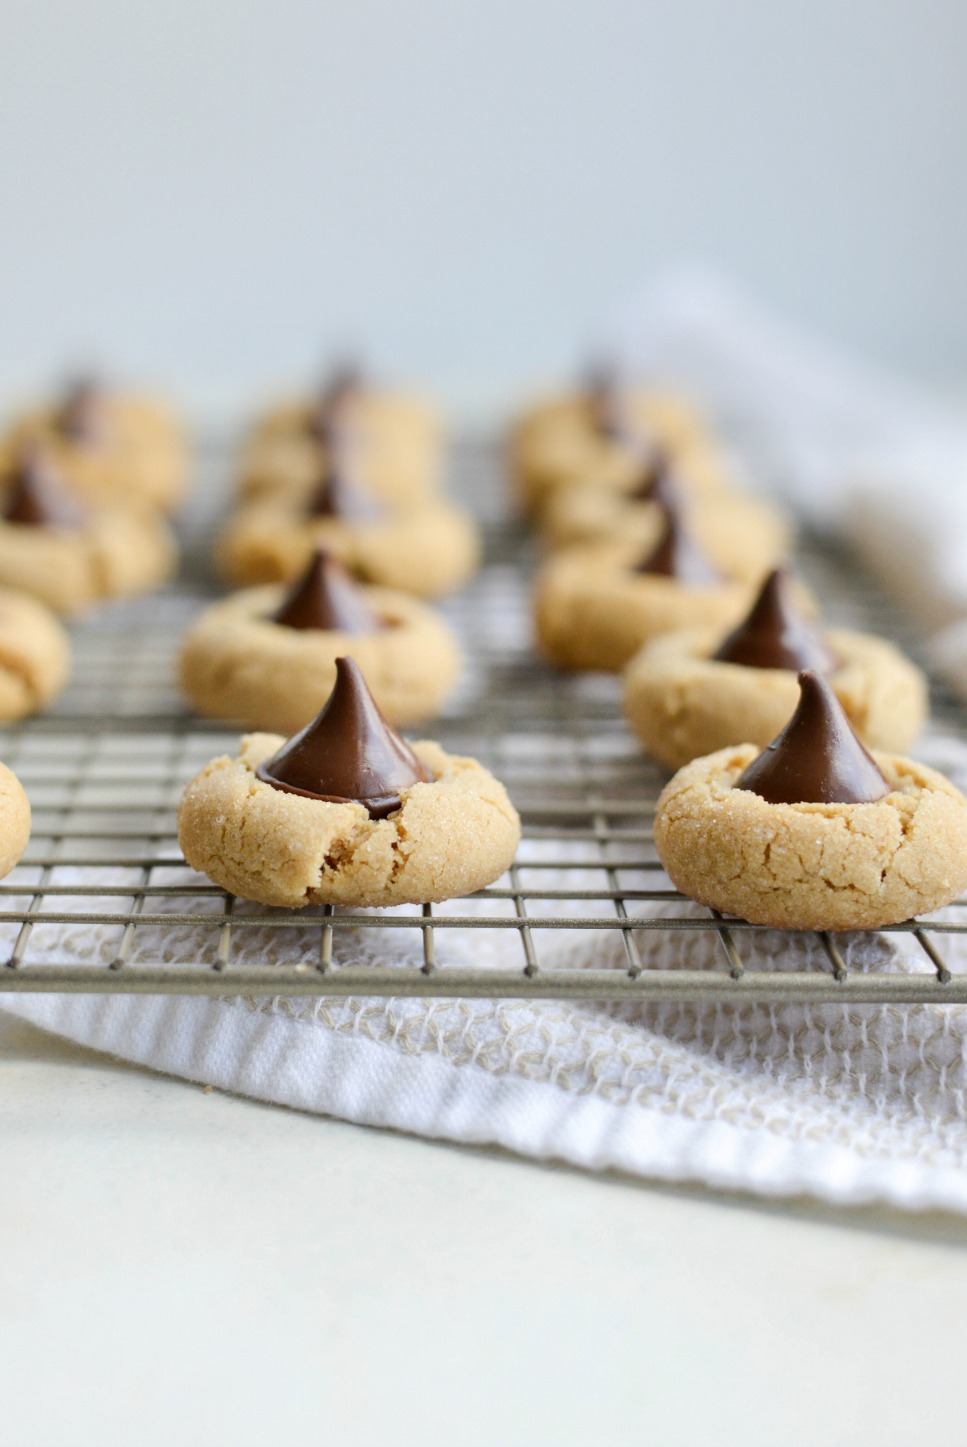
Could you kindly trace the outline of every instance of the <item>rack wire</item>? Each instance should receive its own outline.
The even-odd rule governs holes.
[[[33,807],[33,832],[25,860],[0,887],[0,990],[263,995],[384,995],[680,1001],[967,1003],[967,975],[946,957],[950,937],[967,933],[966,898],[939,915],[879,932],[879,938],[906,935],[923,967],[893,971],[857,968],[857,954],[837,935],[817,935],[802,967],[790,968],[779,932],[768,933],[775,959],[750,965],[750,943],[763,929],[692,905],[673,890],[655,854],[651,822],[665,775],[637,749],[621,718],[619,680],[601,675],[565,675],[540,664],[532,652],[528,600],[531,543],[498,516],[503,487],[492,448],[466,446],[457,461],[462,489],[487,514],[488,562],[475,583],[445,608],[471,660],[460,690],[432,733],[450,751],[476,755],[505,782],[522,817],[524,842],[515,866],[491,888],[441,906],[381,911],[317,908],[290,912],[244,904],[186,868],[178,848],[175,814],[182,787],[207,759],[233,749],[239,730],[193,718],[176,694],[174,662],[182,630],[213,592],[204,572],[206,525],[195,518],[187,581],[156,597],[110,608],[76,629],[74,682],[48,715],[0,731],[0,755],[21,777]],[[832,546],[812,539],[800,559],[832,622],[882,631],[911,647],[910,627],[869,579],[858,576]],[[963,712],[953,698],[938,688],[933,707],[940,736],[967,737]],[[697,933],[716,942],[713,967],[691,968],[686,944]],[[227,472],[227,452],[217,447],[206,458],[210,477]],[[457,935],[471,945],[455,960],[447,946]],[[187,938],[189,951],[173,958],[167,941]],[[581,943],[573,953],[559,948],[566,932]],[[270,963],[272,941],[282,941],[282,962]],[[343,947],[365,939],[366,951]]]

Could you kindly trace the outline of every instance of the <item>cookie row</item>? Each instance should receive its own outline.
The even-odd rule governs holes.
[[[389,716],[410,723],[435,713],[457,670],[457,649],[448,629],[409,595],[432,596],[466,580],[480,553],[476,529],[441,493],[443,430],[429,405],[405,394],[374,389],[343,370],[316,396],[275,407],[256,422],[243,453],[237,486],[239,509],[218,543],[218,563],[229,580],[244,582],[290,580],[313,563],[321,542],[358,576],[384,585],[376,600],[378,620],[347,641],[345,627],[298,634],[265,624],[262,595],[226,602],[201,622],[187,649],[181,672],[187,693],[203,712],[246,719],[262,727],[302,726],[332,683],[337,654],[361,650]],[[174,540],[158,506],[173,507],[184,492],[185,450],[173,422],[158,403],[84,383],[52,402],[15,418],[0,444],[0,587],[21,590],[61,615],[74,617],[96,603],[154,589],[172,575],[176,559]],[[66,636],[49,616],[23,633],[16,657],[0,658],[0,685],[8,673],[12,701],[19,671],[48,680],[45,689],[19,689],[23,701],[16,712],[0,687],[0,717],[19,717],[51,700],[67,669],[53,667],[53,636],[61,659],[68,651]],[[279,698],[265,692],[266,681],[282,661],[299,665]]]
[[[433,409],[416,397],[369,387],[354,373],[342,369],[314,396],[277,406],[258,419],[243,450],[233,510],[216,547],[219,570],[228,581],[240,585],[288,582],[306,567],[316,549],[323,548],[364,581],[426,598],[436,598],[464,584],[479,565],[479,533],[469,514],[453,505],[443,491],[443,430]]]
[[[179,505],[186,491],[189,457],[184,435],[171,411],[153,398],[108,388],[89,379],[72,384],[62,395],[14,416],[0,436],[0,720],[18,719],[45,707],[65,685],[70,663],[70,640],[56,617],[75,617],[95,604],[152,590],[171,576],[177,559],[174,538],[164,514]]]
[[[206,609],[184,637],[179,668],[182,688],[198,711],[267,731],[242,737],[237,755],[214,760],[187,786],[179,811],[179,839],[188,863],[233,893],[268,905],[376,907],[441,900],[488,885],[511,864],[520,835],[519,820],[501,784],[474,759],[450,756],[434,742],[405,743],[393,725],[417,723],[437,713],[460,668],[459,646],[446,624],[425,601],[464,583],[479,562],[479,536],[469,516],[448,502],[442,490],[442,429],[430,409],[413,398],[366,388],[357,376],[340,372],[318,396],[276,408],[258,421],[243,454],[234,510],[219,539],[217,559],[224,577],[249,586]]]
[[[474,892],[498,878],[512,863],[520,838],[520,821],[501,784],[474,759],[449,754],[430,740],[409,745],[382,715],[355,660],[341,656],[335,663],[335,683],[321,711],[293,737],[265,732],[242,737],[237,756],[214,758],[185,788],[178,813],[178,837],[187,863],[230,892],[267,905],[296,908],[322,903],[365,908],[432,902]],[[21,859],[30,835],[30,806],[22,787],[10,770],[0,764],[0,878]]]
[[[555,552],[539,573],[535,593],[535,631],[545,654],[559,666],[623,671],[625,714],[638,739],[656,760],[678,771],[659,800],[654,831],[659,857],[674,884],[699,902],[763,925],[834,930],[879,927],[949,903],[967,884],[967,801],[937,773],[902,757],[927,720],[927,687],[922,673],[888,640],[844,629],[822,629],[807,591],[774,564],[790,537],[780,516],[726,484],[712,442],[684,405],[596,380],[585,392],[539,405],[518,424],[510,448],[520,499]]]
[[[436,714],[459,669],[459,651],[450,629],[422,599],[461,583],[477,564],[478,538],[469,518],[446,502],[440,486],[442,434],[430,409],[410,399],[370,389],[342,374],[319,397],[279,407],[258,421],[243,455],[234,512],[219,541],[218,561],[230,580],[259,582],[208,607],[188,630],[180,653],[179,674],[184,691],[200,712],[267,731],[243,737],[237,758],[214,759],[186,789],[177,820],[186,861],[237,894],[271,905],[344,904],[361,907],[439,900],[484,887],[510,866],[520,836],[519,820],[501,785],[474,760],[449,755],[433,742],[406,744],[393,725]],[[47,546],[67,542],[66,491],[54,483],[52,458],[29,456],[20,464],[22,490],[30,503],[9,526],[34,529]],[[0,868],[10,869],[26,842],[30,813],[14,854]],[[11,775],[10,796],[26,803]]]

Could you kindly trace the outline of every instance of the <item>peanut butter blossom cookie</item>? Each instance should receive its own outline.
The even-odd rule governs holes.
[[[336,658],[348,654],[358,662],[382,711],[393,724],[413,724],[434,716],[454,682],[459,668],[459,651],[450,629],[428,606],[401,592],[356,584],[335,559],[320,550],[291,591],[276,585],[245,590],[213,605],[188,629],[179,658],[182,690],[200,712],[210,716],[238,720],[250,727],[292,734],[312,719],[336,682]]]
[[[0,587],[0,720],[9,721],[21,718],[41,710],[59,694],[65,683],[70,665],[70,647],[67,634],[60,622],[45,605],[21,592]]]
[[[0,584],[32,594],[60,614],[75,615],[103,600],[150,591],[169,578],[175,563],[175,546],[168,526],[153,509],[89,506],[71,495],[51,453],[33,444],[24,448],[0,475]]]
[[[894,751],[907,750],[919,733],[927,716],[927,685],[922,673],[886,639],[839,628],[821,632],[800,610],[785,573],[777,569],[768,576],[749,614],[730,635],[709,627],[678,631],[653,639],[630,662],[625,673],[624,708],[631,727],[650,754],[672,769],[731,744],[748,742],[763,747],[778,732],[799,698],[796,673],[809,667],[824,673],[857,734],[870,747]]]
[[[4,765],[0,763],[0,879],[8,875],[22,857],[29,841],[31,826],[31,812],[27,795],[14,773]]]
[[[674,394],[624,386],[612,373],[595,372],[586,389],[553,397],[535,405],[515,425],[509,442],[509,460],[520,503],[526,511],[540,515],[558,489],[576,481],[619,494],[633,487],[643,460],[657,446],[670,454],[695,488],[714,490],[728,481],[728,469],[697,414],[684,399]]]
[[[502,785],[475,760],[446,754],[435,742],[406,743],[382,716],[356,663],[346,657],[337,660],[336,684],[320,715],[289,741],[273,733],[244,736],[237,758],[216,758],[186,787],[178,813],[179,839],[188,864],[234,894],[265,904],[300,908],[314,903],[369,907],[438,901],[482,889],[510,867],[520,838],[520,821]]]
[[[270,495],[304,501],[311,493],[322,466],[341,453],[349,453],[355,475],[373,495],[389,503],[424,502],[439,492],[443,454],[443,430],[437,412],[421,398],[368,385],[355,367],[339,366],[315,396],[273,408],[257,424],[244,454],[238,491],[242,499]]]
[[[218,561],[223,574],[238,584],[290,581],[301,573],[318,547],[325,548],[362,580],[426,598],[442,595],[465,583],[472,575],[479,561],[478,531],[469,515],[441,500],[390,507],[349,478],[341,464],[326,466],[311,497],[303,503],[268,496],[243,505],[226,526],[218,546]]]
[[[650,637],[698,623],[726,627],[738,620],[748,603],[748,588],[723,576],[692,538],[676,507],[663,507],[664,524],[654,546],[638,559],[588,548],[565,551],[550,560],[540,572],[535,591],[535,619],[538,641],[549,658],[566,667],[620,670]]]
[[[130,506],[132,500],[169,512],[180,503],[186,491],[189,459],[187,446],[178,423],[163,403],[151,397],[108,389],[92,378],[84,378],[69,387],[61,399],[16,418],[7,441],[7,450],[15,452],[26,443],[39,442],[51,454],[71,491],[90,504]]]
[[[645,459],[634,485],[625,490],[603,489],[584,480],[559,488],[548,503],[541,520],[542,535],[553,548],[585,544],[617,544],[619,549],[654,547],[662,527],[662,505],[671,505],[681,510],[703,551],[725,574],[741,581],[758,582],[765,572],[788,554],[792,532],[783,514],[771,503],[729,486],[703,492],[691,483],[688,475],[660,451]]]
[[[698,902],[755,923],[784,928],[843,930],[879,928],[949,904],[967,885],[967,801],[946,779],[931,769],[898,755],[866,752],[823,674],[807,670],[799,674],[800,700],[783,732],[760,754],[752,744],[728,748],[695,760],[676,773],[659,798],[655,821],[655,840],[660,860],[675,886]]]

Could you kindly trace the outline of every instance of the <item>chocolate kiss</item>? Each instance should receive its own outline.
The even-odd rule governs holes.
[[[684,526],[676,509],[666,506],[663,532],[655,548],[631,570],[637,574],[665,576],[690,586],[700,587],[721,583],[721,576],[698,547]]]
[[[91,378],[82,378],[71,385],[68,389],[58,415],[58,430],[66,439],[83,446],[94,446],[102,444],[109,430],[103,390]]]
[[[641,473],[633,491],[627,496],[630,502],[650,502],[659,503],[670,509],[676,509],[681,503],[680,489],[672,473],[669,459],[662,449],[653,446],[646,456]]]
[[[628,423],[626,403],[623,391],[614,372],[606,367],[600,366],[592,369],[587,380],[587,393],[590,406],[592,423],[596,431],[603,437],[616,442],[628,442],[631,438],[631,429]]]
[[[756,668],[795,670],[810,669],[825,672],[835,668],[838,661],[806,618],[801,615],[791,597],[786,572],[776,568],[766,578],[749,614],[723,641],[712,657],[716,660]]]
[[[380,713],[357,664],[346,656],[336,660],[337,683],[319,715],[255,771],[262,781],[282,791],[328,802],[360,802],[374,819],[385,817],[401,806],[400,790],[420,782],[432,782],[432,775]]]
[[[83,508],[68,494],[48,454],[38,447],[30,447],[21,453],[11,477],[11,485],[3,504],[2,513],[3,520],[8,523],[36,527],[74,529],[82,525],[84,518]]]
[[[854,803],[875,802],[891,792],[888,782],[855,733],[828,682],[816,671],[804,670],[798,676],[801,694],[796,710],[776,739],[749,765],[734,787],[755,793],[771,804],[815,803]]]
[[[334,427],[345,420],[345,415],[353,399],[361,389],[362,382],[359,370],[352,362],[346,361],[336,366],[313,405],[309,420],[309,429],[312,434],[327,441]]]
[[[317,550],[306,570],[278,610],[270,617],[275,623],[292,629],[335,631],[355,635],[375,632],[385,625],[370,608],[362,592],[339,562],[323,550]]]
[[[379,519],[383,511],[378,502],[349,481],[339,459],[331,458],[328,463],[309,505],[308,512],[310,517],[326,517],[344,520],[348,522],[372,522]]]

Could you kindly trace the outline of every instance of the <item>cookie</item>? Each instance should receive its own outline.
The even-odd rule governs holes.
[[[35,599],[21,592],[0,587],[0,720],[11,721],[25,717],[42,709],[58,695],[64,686],[70,668],[70,644],[65,630],[49,609]]]
[[[254,436],[243,450],[236,495],[241,502],[270,498],[298,506],[308,500],[318,480],[319,474],[330,458],[331,448],[326,439],[296,432]],[[353,457],[353,471],[362,486],[375,497],[391,504],[423,504],[436,498],[441,491],[443,452],[414,441],[397,441],[351,431],[341,444]]]
[[[635,734],[650,754],[668,767],[678,768],[692,759],[740,742],[765,747],[788,719],[798,700],[797,670],[808,665],[822,668],[852,727],[868,747],[899,753],[911,747],[927,719],[928,695],[925,677],[892,643],[878,637],[844,629],[829,629],[822,636],[825,658],[807,646],[789,647],[812,629],[799,615],[781,573],[770,575],[748,619],[743,620],[748,651],[742,652],[737,638],[729,649],[720,629],[702,628],[666,634],[649,642],[629,663],[624,677],[624,712]],[[766,644],[770,636],[776,648],[763,647],[764,633]],[[769,614],[764,626],[755,620]]]
[[[103,389],[91,381],[82,381],[55,402],[26,412],[16,419],[0,449],[8,461],[25,443],[40,443],[50,455],[72,493],[92,505],[130,505],[132,500],[172,513],[184,498],[188,483],[189,453],[185,438],[173,416],[159,400],[138,394]]]
[[[150,591],[172,575],[176,559],[174,540],[167,525],[153,509],[81,507],[62,489],[60,476],[47,453],[34,449],[20,456],[13,467],[0,476],[0,585],[30,593],[61,615],[74,616],[100,601]]]
[[[31,814],[30,805],[25,791],[14,773],[4,765],[0,763],[0,878],[6,877],[21,859],[29,841],[31,826]]]
[[[741,581],[754,582],[790,552],[791,530],[785,516],[769,502],[734,490],[723,489],[713,495],[690,498],[683,487],[683,513],[692,532],[705,553],[726,575]],[[656,544],[662,525],[662,509],[646,495],[642,500],[582,484],[564,487],[553,495],[541,520],[541,532],[553,548],[589,544],[618,544],[621,549],[645,549]]]
[[[723,567],[742,568],[742,545],[775,558],[787,555],[792,533],[787,515],[769,501],[725,483],[715,488],[697,489],[679,465],[663,453],[644,460],[638,475],[624,489],[606,488],[581,480],[560,485],[549,497],[540,517],[541,533],[553,548],[594,541],[633,540],[637,546],[647,546],[657,531],[654,502],[661,501],[670,492],[687,515],[691,529],[710,556],[723,556]]]
[[[288,742],[276,734],[253,734],[242,739],[238,757],[214,759],[186,788],[178,812],[179,839],[188,864],[234,894],[266,904],[296,908],[318,903],[363,908],[438,901],[482,889],[511,865],[520,837],[520,823],[502,785],[475,760],[449,755],[434,742],[406,744],[379,713],[355,663],[340,658],[333,692],[318,719]]]
[[[399,442],[418,441],[426,447],[440,450],[444,443],[444,430],[439,411],[429,400],[417,393],[368,383],[354,366],[344,364],[336,367],[315,394],[283,401],[266,410],[256,423],[252,435],[263,438],[306,434],[337,420],[372,436]]]
[[[237,494],[242,501],[269,495],[302,505],[312,493],[322,467],[330,463],[333,448],[350,449],[353,473],[364,487],[376,497],[390,503],[423,503],[440,493],[444,439],[439,413],[421,398],[401,392],[368,386],[351,367],[339,369],[317,395],[278,405],[259,419],[243,455]]]
[[[235,584],[289,581],[302,572],[318,547],[330,552],[361,580],[431,599],[457,588],[471,577],[479,562],[480,547],[477,529],[468,514],[441,501],[391,508],[379,503],[336,472],[326,473],[307,507],[290,504],[276,498],[244,504],[227,523],[217,544],[217,562],[222,575]]]
[[[649,391],[636,391],[622,394],[570,393],[536,406],[515,425],[508,446],[508,458],[519,504],[527,513],[540,513],[557,487],[578,482],[621,493],[634,487],[643,456],[655,445],[668,453],[700,493],[727,484],[730,470],[721,451],[708,434],[697,414],[678,396]]]
[[[800,674],[801,701],[785,729],[761,755],[753,744],[740,744],[694,760],[675,774],[658,799],[654,838],[661,863],[676,887],[700,903],[757,924],[785,928],[828,930],[876,929],[949,904],[967,885],[967,800],[937,772],[901,756],[882,752],[868,754],[851,728],[831,688],[817,672]]]
[[[289,735],[310,721],[335,685],[337,656],[349,655],[358,662],[384,715],[394,724],[413,724],[433,717],[456,680],[460,662],[458,646],[448,626],[428,606],[396,590],[357,586],[327,554],[316,554],[291,594],[277,584],[246,590],[210,606],[188,630],[180,652],[179,671],[182,690],[199,712],[212,717],[236,720],[251,728]]]
[[[538,642],[548,658],[565,667],[620,671],[648,640],[660,634],[690,626],[709,625],[722,631],[738,620],[749,604],[748,587],[722,577],[689,541],[687,532],[674,513],[666,513],[663,533],[654,550],[639,559],[631,547],[597,545],[563,551],[550,560],[539,573],[534,594],[535,625]]]

